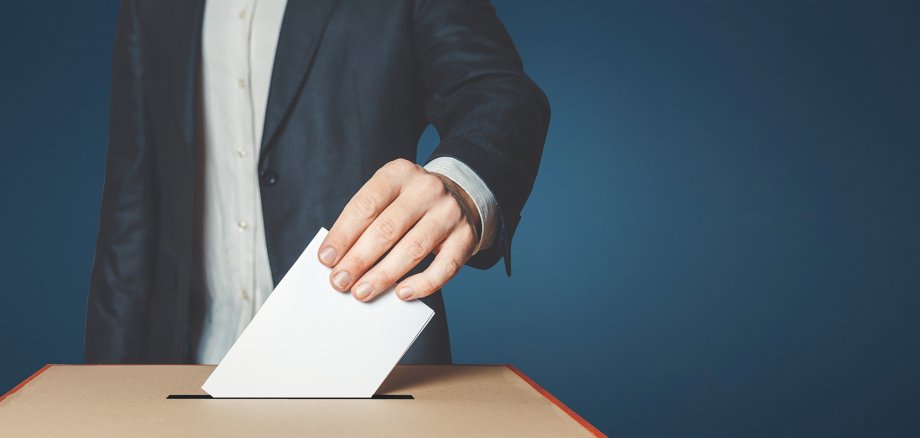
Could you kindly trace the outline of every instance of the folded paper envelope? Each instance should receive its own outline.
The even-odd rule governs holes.
[[[359,302],[349,294],[336,291],[329,283],[330,270],[318,261],[317,252],[328,231],[322,228],[277,286],[250,323],[201,388],[215,398],[237,397],[254,398],[370,398],[431,319],[434,312],[420,301],[403,302],[390,289],[368,303]]]

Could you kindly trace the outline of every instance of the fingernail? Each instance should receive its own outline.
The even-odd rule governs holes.
[[[320,261],[327,265],[331,265],[334,261],[336,257],[336,250],[332,247],[325,247],[320,251],[319,255]]]
[[[359,284],[355,290],[355,292],[358,298],[363,299],[369,296],[372,290],[372,286],[366,282],[362,282],[364,283]]]
[[[350,282],[350,274],[346,271],[337,272],[333,278],[333,282],[338,288],[343,289],[347,288]]]
[[[400,299],[406,300],[412,297],[414,293],[414,292],[412,288],[408,286],[404,286],[404,287],[399,288],[396,293]]]

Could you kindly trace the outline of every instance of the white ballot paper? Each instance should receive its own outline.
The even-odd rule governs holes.
[[[201,388],[215,398],[239,397],[252,398],[368,398],[372,396],[431,319],[434,312],[421,301],[402,302],[390,289],[368,303],[359,302],[349,294],[336,291],[329,283],[330,270],[317,260],[318,249],[328,232],[322,228],[274,290],[250,323]]]

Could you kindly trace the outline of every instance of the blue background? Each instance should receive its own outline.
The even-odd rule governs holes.
[[[540,175],[514,243],[514,277],[506,278],[500,270],[465,270],[446,292],[457,361],[515,364],[602,430],[615,436],[903,436],[920,434],[920,134],[920,12],[913,2],[749,1],[546,1],[496,0],[496,7],[520,48],[528,71],[551,99],[553,118]],[[2,147],[0,238],[0,393],[46,363],[80,363],[84,309],[96,231],[106,140],[110,56],[117,2],[7,2],[0,18],[0,140]],[[437,138],[427,133],[422,150],[430,150]]]

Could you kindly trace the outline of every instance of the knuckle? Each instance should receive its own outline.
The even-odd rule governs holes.
[[[329,247],[339,248],[341,245],[341,240],[338,235],[339,233],[334,226],[328,233],[326,237],[320,246],[320,248]]]
[[[339,264],[341,270],[345,270],[352,274],[352,278],[356,278],[365,270],[368,265],[366,258],[362,255],[357,254],[353,254],[353,252],[349,252],[343,260]]]
[[[374,196],[367,194],[363,194],[355,198],[355,206],[354,211],[357,216],[361,218],[365,218],[376,217],[379,208],[378,203]]]
[[[401,158],[399,158],[389,162],[384,166],[388,170],[400,174],[406,173],[412,170],[416,165],[408,160]]]
[[[444,203],[442,210],[442,213],[448,221],[455,223],[465,219],[465,213],[456,200],[451,199]]]
[[[394,280],[393,275],[385,270],[381,270],[375,273],[373,277],[375,282],[381,287],[387,287],[393,284]]]
[[[396,223],[392,219],[386,218],[379,218],[375,223],[374,228],[377,235],[382,239],[386,241],[392,241],[397,238],[398,230],[399,229]]]
[[[426,256],[428,252],[423,244],[417,240],[413,239],[406,242],[406,254],[413,262],[417,262],[421,260]]]
[[[447,192],[445,185],[439,177],[429,173],[421,176],[420,179],[419,184],[421,188],[430,193],[443,194]]]
[[[451,278],[455,276],[459,271],[461,269],[462,265],[458,259],[454,258],[449,258],[444,264],[443,268],[443,272],[446,278]]]
[[[418,278],[419,284],[422,288],[417,292],[422,293],[429,294],[437,289],[437,284],[427,275],[423,275]]]

